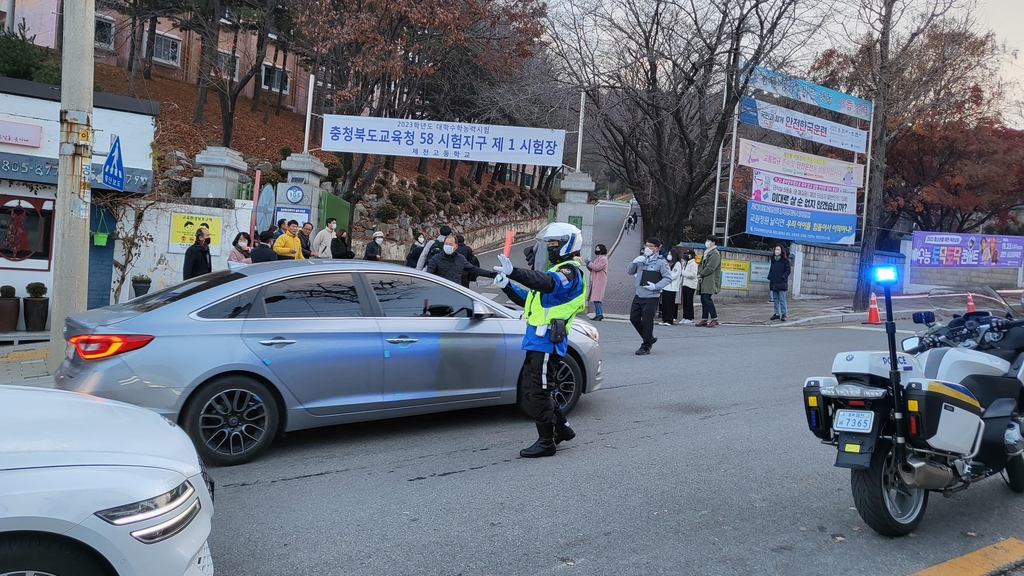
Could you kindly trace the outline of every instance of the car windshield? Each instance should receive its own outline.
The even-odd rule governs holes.
[[[166,305],[205,291],[245,277],[245,275],[238,272],[220,271],[204,275],[142,296],[129,301],[123,304],[124,307],[141,312],[146,312],[154,310]]]
[[[989,286],[977,286],[965,289],[961,288],[936,288],[931,290],[928,295],[929,304],[940,315],[964,314],[968,309],[968,301],[972,302],[976,311],[986,311],[995,316],[1011,318],[1021,316],[1008,303],[1001,294]]]

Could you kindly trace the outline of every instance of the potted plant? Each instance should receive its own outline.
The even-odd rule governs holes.
[[[0,332],[12,332],[16,330],[20,313],[20,299],[16,297],[16,289],[12,286],[8,285],[0,286]]]
[[[45,296],[47,292],[47,287],[42,282],[31,282],[26,287],[26,291],[29,296],[24,299],[25,326],[27,331],[45,331],[48,312],[49,299]]]
[[[131,277],[132,287],[136,297],[138,297],[147,294],[151,286],[151,278],[145,274],[137,274]]]

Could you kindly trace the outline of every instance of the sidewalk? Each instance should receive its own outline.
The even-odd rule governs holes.
[[[39,342],[35,343],[5,346],[0,346],[0,384],[39,384],[44,382],[49,383],[50,377],[46,369],[46,358],[48,354],[48,342]]]

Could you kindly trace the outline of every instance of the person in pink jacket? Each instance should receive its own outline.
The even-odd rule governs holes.
[[[228,261],[248,264],[252,263],[250,254],[251,244],[251,240],[250,235],[246,232],[239,232],[232,243],[232,248],[228,256]]]
[[[586,266],[591,273],[588,287],[588,301],[594,302],[595,314],[593,320],[599,321],[603,319],[603,305],[602,303],[607,283],[607,267],[608,263],[607,252],[607,248],[602,244],[595,245],[595,259],[586,261]]]

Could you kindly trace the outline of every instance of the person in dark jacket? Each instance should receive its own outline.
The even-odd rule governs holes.
[[[302,253],[304,259],[309,259],[317,256],[318,254],[312,250],[312,239],[309,237],[313,229],[313,225],[307,221],[303,225],[298,234]]]
[[[260,244],[254,247],[251,252],[250,256],[253,263],[267,262],[276,261],[278,258],[277,254],[273,251],[272,244],[274,240],[274,231],[268,230],[263,232],[259,236]]]
[[[461,255],[471,264],[475,267],[479,267],[479,260],[474,254],[473,249],[465,243],[465,238],[461,235],[456,235],[456,239],[457,245],[456,252]],[[463,274],[463,276],[460,282],[463,286],[468,288],[470,283],[477,280],[476,275],[470,274],[468,272]]]
[[[454,236],[449,235],[444,242],[442,253],[436,255],[428,261],[425,271],[456,283],[461,283],[464,274],[494,278],[496,274],[473,265],[461,254],[457,252],[457,242]]]
[[[200,227],[196,234],[195,243],[186,250],[183,269],[183,280],[188,280],[195,277],[212,272],[212,262],[209,249],[210,241],[210,230],[204,227]]]
[[[344,229],[338,229],[335,235],[336,237],[331,240],[331,251],[332,259],[353,259],[355,255],[349,248],[347,241],[347,231]]]
[[[769,319],[787,321],[787,311],[786,293],[788,289],[788,282],[791,271],[791,264],[785,246],[778,244],[774,248],[768,275],[772,297],[774,304],[774,315]]]
[[[425,238],[421,232],[415,232],[416,239],[409,252],[406,259],[406,266],[409,267],[415,268],[425,245]]]
[[[364,254],[364,260],[375,261],[382,261],[382,246],[384,238],[384,233],[380,231],[376,231],[373,235],[373,241],[368,243],[367,243]]]

